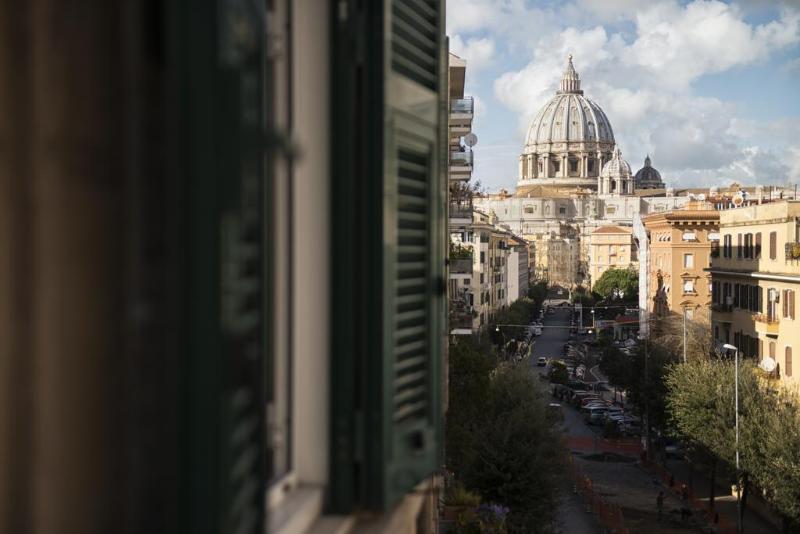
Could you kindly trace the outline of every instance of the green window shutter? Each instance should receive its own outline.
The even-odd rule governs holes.
[[[383,0],[372,2],[345,0],[347,17],[336,16],[333,36],[332,125],[332,234],[334,238],[332,274],[331,461],[328,510],[345,514],[357,508],[386,510],[441,466],[443,349],[446,340],[444,291],[446,174],[444,153],[446,149],[444,0]]]
[[[441,392],[444,316],[444,184],[440,153],[444,143],[438,90],[443,90],[440,48],[443,42],[440,3],[432,0],[400,1],[391,1],[391,44],[389,52],[392,69],[387,73],[384,130],[383,326],[381,410],[383,436],[380,463],[370,467],[382,470],[378,492],[383,508],[390,506],[439,468],[441,436]]]
[[[182,510],[178,532],[238,534],[264,532],[264,480],[265,422],[264,398],[265,322],[266,309],[264,279],[265,210],[264,155],[264,101],[271,88],[265,88],[263,10],[258,4],[232,0],[202,0],[171,3],[168,12],[168,45],[176,66],[176,90],[170,112],[178,115],[175,124],[177,169],[186,197],[185,299],[187,351],[181,385],[183,426],[179,429],[181,462],[179,498]]]

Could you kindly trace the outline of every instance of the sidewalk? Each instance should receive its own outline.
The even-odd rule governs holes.
[[[642,465],[643,469],[659,478],[663,486],[674,496],[680,499],[680,489],[684,484],[689,488],[689,481],[693,480],[693,491],[689,491],[694,510],[705,514],[709,520],[709,524],[713,524],[714,513],[709,511],[710,484],[706,475],[695,470],[691,476],[689,463],[684,461],[667,461],[667,470],[659,464]],[[730,486],[726,486],[727,478],[723,475],[718,475],[715,488],[715,512],[719,514],[718,533],[736,533],[736,498],[730,494]],[[770,534],[781,532],[748,506],[744,513],[743,531],[749,534]],[[669,487],[670,475],[674,475],[674,486]]]

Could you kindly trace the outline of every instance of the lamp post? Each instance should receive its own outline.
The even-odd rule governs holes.
[[[735,367],[735,458],[736,476],[737,498],[737,533],[742,534],[741,513],[741,495],[742,489],[740,483],[740,475],[739,470],[740,466],[739,455],[739,416],[738,373],[739,350],[735,346],[725,343],[722,348],[729,351],[734,351]]]

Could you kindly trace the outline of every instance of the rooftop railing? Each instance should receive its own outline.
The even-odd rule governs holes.
[[[462,99],[454,99],[450,101],[450,113],[467,113],[471,114],[474,113],[474,101],[473,97],[466,97]]]

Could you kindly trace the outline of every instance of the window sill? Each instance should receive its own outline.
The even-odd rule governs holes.
[[[319,486],[306,486],[300,485],[289,492],[279,504],[269,509],[268,514],[268,531],[272,534],[296,534],[308,532],[320,517],[323,505],[323,488]]]

